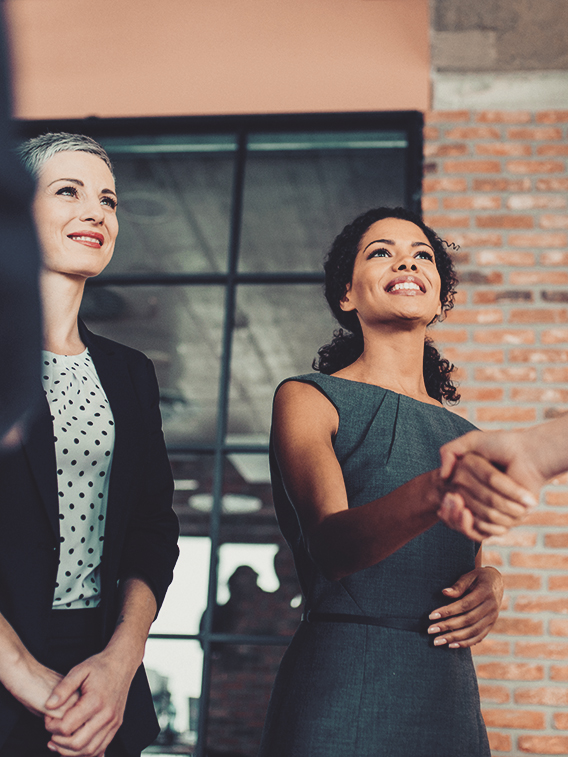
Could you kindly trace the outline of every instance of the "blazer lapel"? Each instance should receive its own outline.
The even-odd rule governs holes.
[[[90,332],[80,320],[79,325],[82,339],[88,348],[103,388],[107,396],[114,418],[115,438],[109,488],[105,542],[113,537],[115,527],[127,513],[126,505],[131,498],[130,494],[134,485],[133,477],[138,469],[141,452],[140,440],[144,438],[141,427],[140,409],[126,360],[120,349],[115,348],[113,343],[99,338]]]
[[[51,527],[56,538],[59,543],[59,509],[53,423],[47,399],[43,396],[33,423],[29,428],[22,445],[35,479],[40,496],[45,506]]]

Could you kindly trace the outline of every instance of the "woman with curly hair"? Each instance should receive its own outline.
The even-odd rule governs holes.
[[[504,584],[497,569],[481,567],[479,545],[439,523],[437,512],[447,486],[439,474],[439,446],[473,428],[470,423],[442,407],[442,401],[454,403],[460,398],[451,379],[452,366],[442,358],[426,335],[426,328],[452,307],[456,281],[452,261],[439,237],[416,215],[401,208],[377,208],[361,215],[337,236],[325,263],[325,295],[340,326],[332,342],[319,350],[315,373],[287,379],[275,394],[271,449],[271,464],[275,507],[281,528],[293,552],[305,602],[304,618],[282,661],[271,699],[260,752],[263,757],[410,757],[489,757],[490,751],[480,710],[477,683],[469,648],[485,637],[497,619]],[[507,476],[499,473],[502,492],[511,492]]]

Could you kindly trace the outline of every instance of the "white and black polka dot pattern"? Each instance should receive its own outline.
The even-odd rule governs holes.
[[[53,603],[53,609],[79,609],[98,606],[100,599],[100,564],[103,550],[109,478],[114,442],[114,422],[111,410],[88,350],[79,355],[67,356],[44,351],[42,366],[43,385],[50,407],[54,430],[59,501],[60,557]]]

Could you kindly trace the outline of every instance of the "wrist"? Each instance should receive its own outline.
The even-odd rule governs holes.
[[[435,469],[426,474],[428,477],[424,500],[428,516],[429,515],[436,515],[441,506],[441,502],[447,490],[447,481],[440,476],[440,469]]]

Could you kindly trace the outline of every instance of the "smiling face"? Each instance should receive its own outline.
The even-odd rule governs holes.
[[[361,239],[357,256],[354,263],[352,279],[340,304],[343,311],[356,311],[362,324],[380,322],[397,322],[404,321],[426,325],[441,313],[440,291],[441,282],[435,261],[434,252],[422,229],[408,221],[396,218],[385,218],[371,225]]]
[[[33,207],[33,212],[42,253],[43,267],[49,271],[85,278],[99,274],[111,260],[118,231],[116,212],[117,203],[114,179],[107,165],[96,155],[80,151],[58,152],[43,164],[39,173]]]

